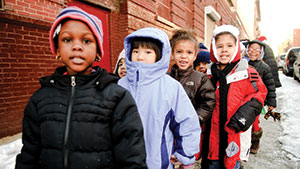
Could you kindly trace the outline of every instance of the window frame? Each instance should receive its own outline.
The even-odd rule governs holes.
[[[158,15],[158,16],[163,18],[169,21],[171,20],[171,4],[170,6],[171,0],[165,0],[167,1],[165,4],[164,0],[157,0],[157,9],[159,5],[160,5],[166,8],[167,10],[168,8],[168,11],[167,16],[164,16],[160,15],[158,11],[157,11],[156,15]]]
[[[5,9],[5,0],[0,0],[0,11],[4,11]]]

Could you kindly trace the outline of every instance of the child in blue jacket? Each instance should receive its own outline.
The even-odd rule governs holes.
[[[167,74],[171,53],[171,48],[167,34],[161,30],[156,28],[143,28],[134,32],[126,37],[124,42],[125,54],[125,60],[127,68],[127,75],[119,80],[119,84],[130,91],[136,102],[141,117],[144,130],[144,136],[146,147],[146,151],[147,155],[146,162],[149,168],[161,168],[170,169],[174,167],[170,161],[171,155],[173,155],[184,165],[192,165],[195,159],[194,154],[199,151],[199,144],[201,131],[199,121],[197,115],[193,106],[181,84]]]

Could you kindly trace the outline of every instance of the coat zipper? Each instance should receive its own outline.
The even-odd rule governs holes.
[[[137,70],[136,73],[137,74],[136,77],[136,81],[139,82],[139,70]]]
[[[136,98],[135,96],[136,102],[138,101],[138,97],[139,89],[138,91],[139,85],[139,70],[137,70],[136,73],[136,90],[135,94]]]
[[[75,80],[75,76],[71,76],[71,94],[68,106],[67,115],[66,125],[65,129],[64,144],[64,168],[67,169],[69,168],[68,163],[69,147],[69,138],[70,124],[71,116],[74,100],[75,90],[76,84]]]

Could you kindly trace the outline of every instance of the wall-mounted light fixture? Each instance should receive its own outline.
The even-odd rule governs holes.
[[[210,17],[213,21],[218,22],[221,18],[221,17],[215,9],[211,6],[206,6],[205,9],[205,14]]]

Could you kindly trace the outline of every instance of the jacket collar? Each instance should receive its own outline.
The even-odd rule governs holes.
[[[184,70],[179,69],[179,67],[175,64],[174,64],[171,69],[171,76],[173,77],[177,80],[182,79],[180,78],[191,76],[189,75],[193,73],[193,71],[194,71],[192,66],[191,65],[188,69]]]
[[[78,86],[82,87],[89,84],[99,86],[97,87],[101,88],[105,87],[108,84],[113,82],[116,83],[118,79],[117,77],[109,74],[106,70],[101,68],[101,67],[96,66],[98,67],[92,67],[96,70],[89,75],[75,75],[76,82],[76,86]],[[69,75],[64,75],[67,70],[65,66],[61,67],[58,67],[52,75],[50,76],[43,77],[40,79],[40,83],[42,87],[55,87],[63,89],[71,86],[71,76]]]

